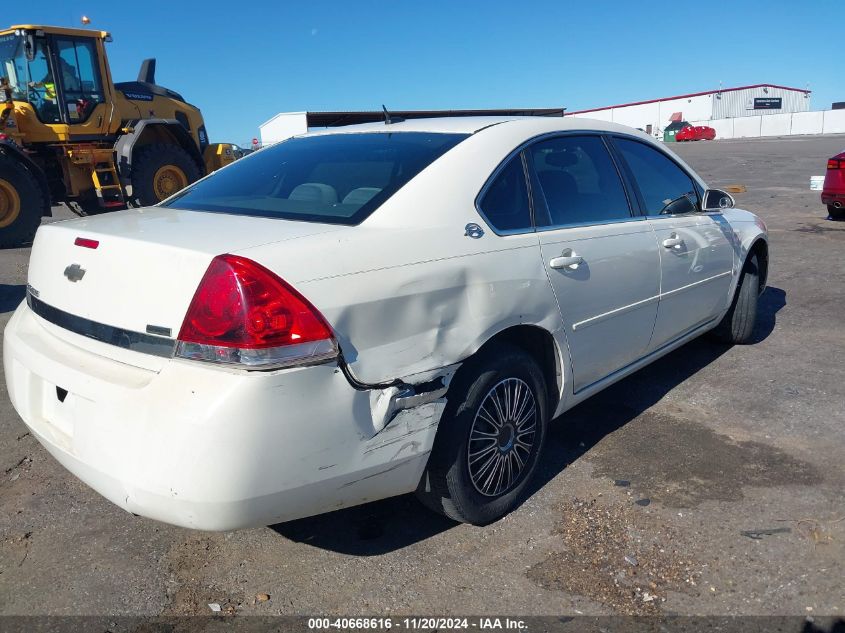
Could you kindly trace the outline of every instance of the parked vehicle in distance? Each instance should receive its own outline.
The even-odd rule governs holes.
[[[678,131],[675,136],[676,142],[707,140],[714,140],[716,136],[716,132],[714,128],[707,126],[693,126],[688,124]]]
[[[845,219],[845,150],[827,161],[827,167],[821,197],[822,203],[826,205],[831,218],[836,219]]]
[[[586,398],[707,331],[729,344],[749,342],[769,267],[766,225],[722,191],[710,189],[684,162],[643,133],[609,122],[557,117],[463,117],[369,124],[305,134],[243,158],[153,207],[42,225],[33,244],[26,298],[6,326],[3,352],[5,375],[12,403],[34,436],[72,473],[128,512],[191,528],[225,530],[270,524],[414,491],[426,505],[457,520],[484,525],[516,507],[536,469],[551,420]]]

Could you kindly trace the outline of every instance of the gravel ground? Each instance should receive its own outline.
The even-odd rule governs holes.
[[[0,614],[104,615],[210,614],[209,602],[236,618],[249,614],[651,614],[840,616],[845,610],[841,567],[845,556],[845,394],[842,315],[845,310],[845,222],[828,221],[817,192],[808,191],[809,176],[823,174],[826,159],[845,146],[842,136],[679,144],[675,149],[714,186],[745,185],[737,203],[762,215],[771,233],[771,270],[753,345],[730,348],[696,340],[567,413],[553,428],[537,481],[520,509],[486,529],[456,524],[426,511],[410,496],[280,525],[232,533],[199,533],[127,515],[69,475],[33,440],[15,414],[0,379]],[[28,249],[0,251],[0,327],[23,296]]]

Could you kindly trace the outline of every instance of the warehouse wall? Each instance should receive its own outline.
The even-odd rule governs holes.
[[[760,136],[781,136],[791,134],[791,130],[792,114],[778,114],[770,116],[761,116],[761,127]]]
[[[647,124],[657,125],[657,123],[660,119],[660,107],[659,103],[649,103],[623,108],[619,108],[587,114],[586,116],[596,118],[591,115],[606,112],[611,114],[612,118],[606,120],[611,120],[617,123],[634,127],[642,127],[644,130]]]
[[[810,99],[808,93],[771,87],[758,87],[760,88],[726,91],[713,95],[711,119],[742,117],[753,115],[769,116],[785,113],[809,111]],[[753,98],[782,98],[782,109],[758,110],[747,107],[753,104]]]
[[[756,115],[754,116],[691,121],[691,125],[706,125],[714,128],[718,139],[819,134],[838,134],[845,133],[845,110],[827,110],[821,111],[789,113],[772,116]]]
[[[681,112],[683,119],[688,121],[696,119],[708,118],[712,118],[712,95],[707,94],[689,98],[668,100],[659,102],[660,108],[660,116],[658,122],[661,128],[669,124],[672,113]]]
[[[569,116],[594,119],[614,122],[632,127],[645,129],[650,124],[656,129],[661,130],[669,124],[671,116],[676,112],[680,112],[685,120],[711,118],[711,95],[702,95],[695,97],[669,100],[614,108],[610,108],[582,113],[575,113]]]
[[[757,137],[761,136],[761,116],[752,116],[748,117],[734,118],[734,138]]]
[[[260,139],[262,146],[264,146],[290,138],[293,136],[306,133],[308,131],[307,124],[307,114],[304,112],[289,112],[287,113],[281,113],[259,126]]]
[[[832,110],[824,112],[823,130],[822,133],[826,134],[845,133],[845,109],[839,110]]]
[[[787,90],[768,86],[750,89],[732,90],[685,98],[667,100],[598,110],[582,113],[574,113],[567,116],[582,117],[614,122],[633,127],[645,129],[649,123],[656,130],[662,130],[669,124],[672,113],[681,112],[684,120],[695,121],[714,120],[754,116],[777,116],[781,114],[808,111],[810,106],[809,95],[803,91]],[[754,98],[781,98],[783,107],[779,109],[765,110],[753,110],[753,102]],[[747,122],[739,125],[744,130],[755,125]]]

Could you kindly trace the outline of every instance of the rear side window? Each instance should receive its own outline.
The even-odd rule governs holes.
[[[613,141],[627,164],[636,182],[647,215],[672,214],[688,213],[697,210],[697,195],[695,186],[689,175],[663,153],[640,142],[621,138],[614,138]]]
[[[528,149],[535,175],[538,190],[535,196],[536,208],[546,209],[547,213],[538,213],[538,225],[560,226],[573,224],[598,223],[630,218],[631,214],[627,198],[618,172],[602,139],[597,136],[565,136],[538,142]]]
[[[401,132],[397,133],[347,133],[295,138],[261,150],[195,184],[164,205],[172,208],[348,225],[358,224],[417,174],[468,135]]]
[[[530,230],[532,226],[526,180],[521,155],[517,154],[498,173],[483,196],[479,206],[489,224],[499,232],[522,230]]]

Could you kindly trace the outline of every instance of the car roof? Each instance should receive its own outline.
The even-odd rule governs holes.
[[[618,132],[651,138],[631,127],[591,118],[567,116],[514,116],[510,117],[496,116],[468,116],[466,117],[446,117],[411,119],[387,124],[383,122],[359,124],[311,131],[307,135],[366,133],[417,132],[474,134],[494,126],[507,126],[522,127],[528,132],[538,133],[575,130],[584,131]]]

